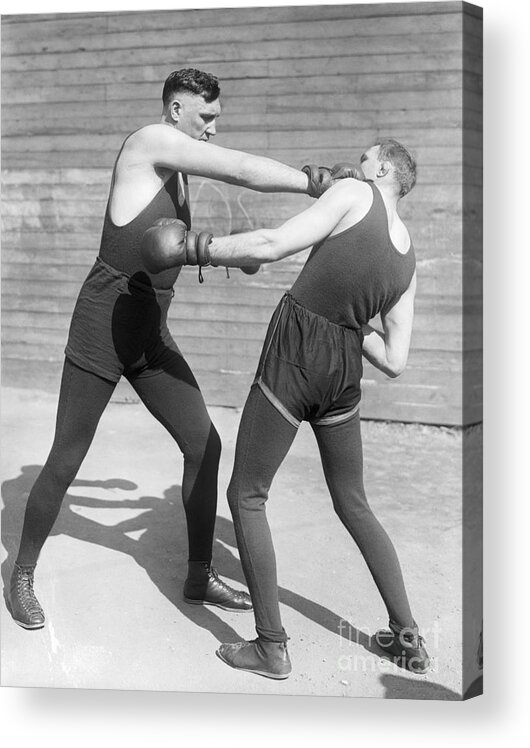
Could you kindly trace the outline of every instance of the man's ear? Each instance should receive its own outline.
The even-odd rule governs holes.
[[[377,172],[377,177],[381,177],[380,178],[384,177],[389,173],[391,164],[387,161],[382,161],[384,162],[380,162],[380,164],[379,168]]]
[[[181,105],[178,100],[174,100],[170,106],[170,115],[172,120],[175,124],[178,123],[179,118],[181,110]]]

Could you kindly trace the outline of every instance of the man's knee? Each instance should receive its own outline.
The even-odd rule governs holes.
[[[373,516],[372,510],[369,506],[363,489],[350,488],[350,491],[337,492],[332,495],[332,501],[334,510],[341,522],[348,528],[354,528]]]
[[[184,456],[187,462],[201,465],[205,460],[210,463],[219,462],[222,447],[220,437],[214,425],[210,424],[209,428],[195,434],[193,438],[189,439],[184,449]]]
[[[235,485],[233,479],[232,479],[229,484],[227,491],[227,500],[229,507],[232,512],[238,508],[238,498],[239,494]]]
[[[212,424],[210,428],[210,432],[208,437],[207,446],[207,450],[211,458],[217,462],[219,462],[221,454],[222,446],[221,439],[216,429]]]
[[[268,498],[268,488],[260,484],[256,481],[254,476],[248,476],[247,481],[234,473],[228,487],[227,494],[227,498],[229,506],[232,511],[236,510],[259,511],[265,508],[265,505]]]
[[[239,510],[242,494],[240,482],[235,474],[233,474],[227,490],[227,499],[229,507],[233,513],[234,511]]]
[[[82,458],[75,454],[73,454],[68,451],[63,451],[56,454],[52,454],[46,464],[43,470],[44,475],[56,485],[63,488],[65,491],[74,480],[81,466]]]

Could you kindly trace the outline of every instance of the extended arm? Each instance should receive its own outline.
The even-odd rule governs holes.
[[[130,138],[130,146],[139,151],[156,167],[161,167],[183,172],[187,174],[206,177],[246,187],[261,192],[275,192],[279,191],[306,194],[310,188],[308,174],[272,159],[214,145],[194,139],[174,128],[161,123],[144,127],[134,135],[134,141]]]
[[[364,336],[363,349],[363,354],[368,361],[387,375],[393,378],[399,376],[405,368],[407,362],[412,330],[416,284],[416,272],[414,275],[408,288],[391,310],[385,315],[381,317],[383,329],[382,333],[368,324],[363,327]]]
[[[288,220],[277,229],[262,229],[232,236],[215,237],[209,247],[212,264],[233,267],[239,267],[276,261],[306,249],[329,235],[349,210],[358,192],[369,189],[364,183],[353,180],[345,180],[335,184],[328,190],[308,209]]]
[[[206,232],[197,233],[187,230],[185,224],[177,219],[160,219],[146,231],[142,239],[142,256],[147,269],[154,273],[184,264],[204,266],[210,265],[245,268],[245,272],[254,271],[260,264],[276,261],[305,249],[327,237],[338,225],[344,217],[350,218],[352,205],[363,205],[362,201],[372,197],[370,189],[365,183],[352,179],[344,179],[334,185],[326,192],[308,209],[290,219],[277,229],[261,229],[247,233],[214,238]]]

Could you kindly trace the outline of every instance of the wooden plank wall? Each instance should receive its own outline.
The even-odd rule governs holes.
[[[463,425],[462,374],[464,360],[470,371],[479,371],[481,342],[477,326],[462,327],[463,232],[463,128],[473,136],[466,145],[466,193],[471,204],[480,204],[482,171],[481,128],[481,9],[459,2],[315,6],[116,13],[6,16],[2,18],[2,98],[3,382],[12,385],[57,389],[69,320],[80,285],[97,252],[111,169],[124,135],[160,117],[161,84],[170,71],[188,65],[214,72],[222,80],[222,111],[216,143],[277,158],[295,166],[357,158],[363,149],[385,134],[398,138],[415,152],[420,166],[417,188],[402,202],[402,214],[410,227],[417,251],[419,290],[409,370],[397,380],[388,380],[366,364],[363,417],[455,425]],[[208,271],[205,283],[199,287],[194,270],[186,269],[180,277],[170,315],[170,327],[196,373],[209,405],[242,406],[251,380],[272,308],[294,279],[305,257],[299,256],[268,267],[250,278],[235,270],[228,281],[221,269]],[[193,177],[191,184],[194,225],[220,232],[262,225],[275,226],[310,203],[306,196],[264,195]],[[480,387],[467,394],[465,423],[479,420]],[[468,273],[469,312],[478,316],[479,285]],[[480,246],[475,240],[473,257],[480,263]],[[121,387],[118,398],[131,394]],[[464,22],[466,54],[463,59]]]

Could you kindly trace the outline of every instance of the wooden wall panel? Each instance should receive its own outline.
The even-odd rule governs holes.
[[[214,72],[221,78],[223,110],[216,143],[276,158],[296,166],[355,158],[378,137],[391,134],[413,149],[419,162],[418,186],[401,204],[414,239],[418,263],[418,301],[409,367],[400,379],[390,381],[366,364],[363,417],[460,425],[480,420],[480,299],[481,235],[468,229],[463,253],[463,191],[467,214],[476,217],[482,189],[482,59],[481,10],[464,2],[363,5],[274,7],[92,14],[27,15],[2,17],[2,240],[3,368],[5,384],[57,389],[69,320],[80,284],[97,253],[112,163],[126,133],[159,118],[161,86],[170,70],[190,65]],[[210,404],[241,407],[251,381],[270,314],[285,289],[292,284],[307,254],[303,253],[247,277],[234,270],[228,280],[221,269],[209,270],[201,287],[192,268],[182,272],[170,312],[170,327],[195,371]],[[219,232],[277,225],[310,203],[306,196],[260,194],[203,179],[190,178],[194,225]],[[471,378],[463,403],[462,375],[465,362]],[[125,385],[117,390],[118,399],[133,396]],[[465,278],[466,322],[462,323]]]

